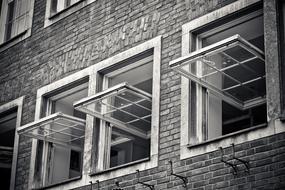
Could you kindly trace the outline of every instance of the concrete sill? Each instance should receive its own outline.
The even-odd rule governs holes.
[[[25,35],[27,31],[28,30],[24,30],[24,31],[20,33],[6,41],[1,44],[0,43],[0,48],[1,48],[15,40]]]
[[[150,157],[146,158],[145,158],[138,160],[128,163],[114,167],[101,171],[97,172],[92,172],[88,175],[90,176],[93,176],[98,175],[109,172],[120,169],[125,167],[130,166],[150,160]],[[134,170],[133,172],[135,172]]]
[[[79,176],[65,180],[60,182],[49,185],[43,187],[32,189],[35,190],[42,190],[57,186],[58,186],[68,183],[72,181],[74,181],[78,180],[82,178],[81,174],[80,176]]]
[[[267,124],[262,124],[246,129],[241,130],[236,132],[225,135],[212,139],[208,140],[195,144],[191,144],[187,145],[187,148],[191,149],[192,148],[200,146],[202,146],[213,143],[214,142],[222,140],[229,137],[237,136],[243,133],[255,130],[262,128],[267,127],[268,124],[266,123]]]

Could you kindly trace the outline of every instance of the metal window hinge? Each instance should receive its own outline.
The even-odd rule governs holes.
[[[155,190],[154,185],[151,185],[140,181],[140,171],[138,170],[136,170],[137,172],[138,183],[144,186],[149,188],[151,190]]]
[[[237,175],[237,170],[238,172],[237,168],[237,165],[230,162],[226,160],[224,160],[224,152],[222,147],[220,147],[221,157],[221,161],[227,165],[231,167],[232,167],[233,171],[233,175]]]
[[[187,185],[188,181],[187,177],[186,177],[176,174],[173,173],[173,164],[171,160],[169,161],[170,167],[170,175],[172,175],[180,179],[181,181],[182,179],[183,185],[182,186],[186,189],[187,189]]]
[[[249,172],[250,166],[249,167],[249,162],[245,160],[238,158],[235,156],[235,147],[233,142],[232,144],[233,158],[234,159],[242,163],[246,168],[246,172]]]

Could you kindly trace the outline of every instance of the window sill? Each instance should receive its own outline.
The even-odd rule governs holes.
[[[0,43],[0,48],[1,48],[7,45],[8,44],[12,43],[11,42],[16,40],[20,38],[26,34],[27,32],[27,30],[24,30],[24,31],[15,36],[10,39],[6,41],[1,44]]]
[[[68,183],[72,181],[74,181],[78,180],[82,178],[81,174],[80,176],[79,176],[65,180],[60,182],[49,185],[43,187],[32,189],[35,190],[42,190],[57,186],[62,185]]]
[[[258,129],[267,127],[268,124],[266,123],[267,124],[262,124],[246,129],[242,130],[232,133],[225,135],[212,139],[206,141],[200,142],[196,144],[188,144],[187,147],[188,148],[190,149],[193,148],[206,145],[218,141],[225,139],[229,137],[237,136],[244,133],[251,131],[257,130]]]
[[[51,20],[57,17],[63,13],[66,12],[72,8],[76,6],[86,0],[81,0],[77,2],[62,10],[53,14],[52,13],[48,19]]]
[[[88,175],[92,176],[98,175],[102,174],[116,170],[130,166],[144,162],[149,161],[150,161],[150,160],[149,156],[148,158],[146,158],[138,160],[128,163],[114,167],[101,171],[97,172],[93,172]]]

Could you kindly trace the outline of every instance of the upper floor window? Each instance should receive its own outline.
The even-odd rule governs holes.
[[[33,12],[33,8],[34,0],[3,0],[1,1],[0,2],[1,4],[0,9],[1,7],[0,14],[1,14],[0,21],[0,44],[2,44],[13,39],[14,39],[15,43],[27,37],[31,34],[32,18]],[[14,38],[18,37],[19,39],[17,40]]]
[[[188,114],[190,126],[189,132],[191,145],[214,139],[236,132],[254,127],[263,126],[267,125],[265,71],[264,48],[263,15],[261,11],[257,11],[245,15],[236,17],[230,21],[226,20],[218,24],[214,23],[206,27],[202,27],[193,32],[192,52],[186,56],[178,60],[172,62],[171,66],[184,76],[191,80],[190,87],[191,91],[189,97],[191,109]]]
[[[97,0],[47,0],[46,3],[46,7],[45,18],[44,27],[47,27],[68,16],[88,5],[91,3],[95,2]]]
[[[51,0],[51,15],[53,15],[67,8],[76,3],[80,1],[81,0]]]

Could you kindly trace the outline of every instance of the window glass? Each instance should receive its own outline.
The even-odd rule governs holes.
[[[144,138],[135,135],[135,134],[125,130],[120,129],[116,124],[106,122],[105,124],[111,128],[111,134],[110,138],[111,142],[109,148],[109,163],[107,164],[107,168],[114,167],[142,159],[150,157],[150,137]],[[134,129],[149,134],[151,133],[151,102],[144,99],[130,92],[127,91],[111,99],[113,107],[119,107],[119,109],[112,111],[111,116],[118,119]],[[132,63],[115,71],[106,74],[106,79],[108,82],[108,88],[126,81],[130,85],[151,95],[152,91],[152,80],[153,72],[152,55],[139,61],[139,63]]]
[[[198,64],[197,66],[197,73],[206,78],[207,82],[235,97],[245,102],[254,100],[256,98],[265,96],[265,66],[263,61],[254,58],[254,55],[240,47],[236,46],[237,47],[217,53],[216,53],[211,56],[205,56],[202,62],[209,67],[205,68]],[[266,107],[265,103],[256,105],[249,109],[241,110],[226,102],[215,94],[203,87],[202,93],[204,94],[202,100],[202,116],[204,132],[204,140],[214,139],[214,138],[244,129],[259,125],[262,125],[266,123]],[[248,18],[240,18],[236,20],[199,35],[197,36],[200,40],[197,45],[199,49],[223,40],[237,34],[250,43],[264,52],[263,16],[259,14]],[[219,71],[215,70],[217,67]]]
[[[68,146],[63,146],[59,144],[55,143],[50,144],[50,152],[52,156],[49,163],[50,170],[51,170],[47,185],[56,183],[61,182],[68,179],[76,177],[81,175],[82,163],[83,150],[84,144],[84,138],[82,138],[75,140]],[[61,112],[65,114],[83,119],[87,118],[85,114],[77,111],[73,107],[73,102],[74,102],[82,98],[87,97],[88,92],[87,87],[88,83],[84,83],[75,87],[67,89],[62,92],[47,98],[47,110],[46,114],[49,115],[54,113]],[[62,139],[67,140],[73,138],[73,136],[83,136],[82,131],[76,130],[73,129],[71,125],[70,128],[63,126],[51,125],[50,127],[54,132],[59,131],[61,132]],[[49,112],[49,106],[51,107]]]
[[[29,17],[29,12],[30,8],[31,0],[16,0],[6,1],[7,0],[3,1],[2,9],[1,24],[3,33],[1,37],[2,37],[4,42],[9,40],[14,37],[23,32],[27,29],[27,25]]]
[[[281,13],[280,20],[280,45],[281,63],[281,94],[282,108],[281,106],[282,112],[282,119],[285,120],[285,57],[284,53],[285,49],[285,2],[283,1],[279,1],[280,5],[280,9],[279,9]]]
[[[51,0],[51,14],[55,14],[69,7],[77,2],[81,1],[79,0]]]
[[[16,124],[17,112],[15,111],[9,111],[11,112],[1,114],[0,117],[0,167],[1,187],[3,189],[9,189],[10,187],[11,174],[12,166],[13,153],[15,134]]]

